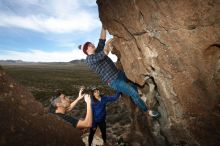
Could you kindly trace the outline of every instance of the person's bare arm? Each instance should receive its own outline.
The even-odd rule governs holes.
[[[79,120],[76,127],[79,128],[88,128],[92,126],[92,115],[91,100],[90,95],[86,94],[84,98],[85,98],[85,101],[87,105],[87,109],[86,116],[84,120]]]
[[[105,40],[106,38],[106,31],[103,27],[103,25],[101,31],[100,35],[100,39],[101,39]]]
[[[109,39],[106,43],[105,47],[104,48],[104,52],[107,56],[111,50],[112,52],[112,44],[111,44],[113,39]]]
[[[76,105],[78,102],[79,101],[83,98],[85,94],[82,94],[83,90],[84,89],[80,89],[79,94],[79,95],[76,100],[75,100],[71,103],[69,109],[68,107],[67,111],[71,111]]]

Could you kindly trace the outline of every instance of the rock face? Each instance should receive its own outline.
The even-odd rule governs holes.
[[[55,116],[46,112],[43,107],[39,102],[35,101],[32,95],[23,87],[15,82],[9,77],[8,77],[4,71],[0,67],[0,120],[0,132],[1,130],[0,138],[0,146],[42,146],[57,145],[61,145],[66,146],[75,145],[79,146],[84,145],[81,139],[81,133],[76,129],[72,128],[72,126],[59,119]]]
[[[200,145],[209,146],[220,145],[220,73],[220,0],[120,0],[98,0],[97,3],[99,7],[100,18],[104,26],[114,37],[113,46],[115,51],[118,56],[123,69],[130,80],[142,86],[142,91],[146,98],[143,98],[151,108],[157,108],[161,113],[161,118],[158,120],[147,120],[142,116],[140,112],[132,111],[131,115],[133,119],[133,126],[130,138],[133,143],[138,143],[141,145]],[[140,138],[138,142],[135,141],[136,137]]]

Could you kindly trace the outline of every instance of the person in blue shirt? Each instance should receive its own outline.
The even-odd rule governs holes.
[[[137,88],[135,84],[131,82],[129,84],[127,77],[126,77],[124,72],[118,69],[117,68],[112,60],[107,56],[109,52],[111,45],[111,40],[107,41],[106,45],[105,43],[106,39],[106,31],[102,26],[102,28],[99,41],[97,48],[95,47],[93,43],[89,42],[86,42],[83,46],[83,52],[87,55],[86,59],[86,63],[89,67],[92,70],[98,74],[104,82],[108,84],[109,86],[115,90],[119,91],[131,97],[132,100],[140,109],[142,111],[147,115],[157,118],[160,115],[159,112],[148,109],[146,105],[143,100],[139,96]]]
[[[120,96],[122,94],[119,92],[115,92],[117,93],[113,96],[110,96],[100,95],[100,93],[99,89],[94,87],[92,90],[91,101],[93,117],[92,127],[90,129],[89,138],[88,140],[89,146],[91,146],[93,139],[93,137],[96,131],[97,127],[99,127],[102,134],[102,138],[105,145],[106,145],[106,104],[110,102],[116,101]]]

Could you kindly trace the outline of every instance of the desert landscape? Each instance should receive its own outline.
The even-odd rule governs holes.
[[[54,96],[56,90],[58,89],[63,90],[65,94],[69,96],[73,99],[77,97],[80,86],[84,85],[86,88],[87,94],[93,86],[97,86],[103,94],[108,95],[114,94],[114,91],[101,81],[97,75],[88,69],[88,67],[82,62],[73,62],[71,63],[20,63],[4,64],[3,68],[6,72],[8,74],[18,82],[26,87],[33,95],[37,101],[41,102],[48,111],[52,113],[55,112],[49,101],[52,96]],[[126,107],[120,98],[117,102],[112,103],[107,106],[107,131],[108,141],[115,145],[120,137],[126,137],[130,128],[130,122],[129,113]],[[75,117],[79,119],[80,118],[85,117],[85,104],[82,100],[70,114]],[[96,135],[94,139],[94,144],[97,143],[97,144],[102,143],[101,135],[99,130],[97,130]],[[85,143],[87,143],[88,129],[84,129],[82,138]]]

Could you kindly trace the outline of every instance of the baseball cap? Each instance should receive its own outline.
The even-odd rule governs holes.
[[[88,55],[87,52],[87,51],[89,44],[93,44],[91,42],[87,42],[83,45],[83,49],[82,47],[84,53],[87,55]]]

